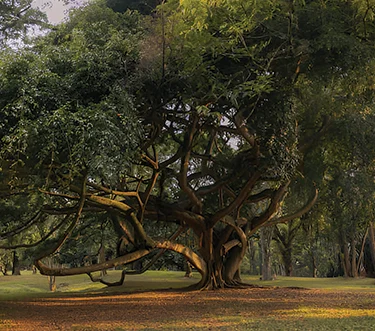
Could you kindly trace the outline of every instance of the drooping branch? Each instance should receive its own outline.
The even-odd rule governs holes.
[[[25,244],[7,245],[0,245],[0,249],[8,250],[12,250],[20,248],[30,248],[35,247],[44,242],[53,234],[64,224],[66,223],[70,216],[71,215],[67,215],[67,216],[43,236],[37,241],[29,244]]]
[[[39,260],[45,257],[54,253],[62,246],[72,233],[80,218],[85,204],[86,196],[86,194],[87,172],[85,172],[81,185],[80,199],[75,217],[74,222],[73,220],[71,224],[65,232],[63,236],[54,243],[54,244],[47,248],[37,256],[35,258],[35,264],[37,264]]]
[[[306,203],[305,205],[295,212],[291,214],[282,216],[278,218],[272,220],[267,223],[267,226],[270,226],[275,225],[281,223],[285,223],[292,220],[300,217],[306,213],[313,207],[317,200],[319,194],[318,189],[315,189],[314,195],[311,200]]]
[[[42,214],[41,211],[39,211],[32,217],[26,222],[22,224],[16,228],[10,231],[2,233],[0,236],[0,240],[5,240],[3,239],[9,238],[18,234],[30,227],[34,224],[38,222]]]
[[[119,281],[114,282],[110,282],[103,280],[105,279],[99,278],[95,279],[92,275],[91,272],[88,272],[87,274],[90,278],[92,282],[99,282],[109,287],[122,286],[124,282],[126,273],[126,270],[122,270],[121,277]]]
[[[164,169],[168,167],[168,166],[172,164],[182,157],[183,153],[183,149],[181,145],[173,156],[166,160],[160,163],[159,166],[160,169]]]
[[[155,247],[157,248],[171,250],[181,254],[182,255],[196,268],[201,275],[204,275],[207,271],[207,267],[205,261],[197,254],[191,249],[190,248],[178,243],[173,242],[173,241],[166,240],[161,242],[156,242]]]
[[[258,217],[254,218],[251,223],[250,228],[249,227],[246,231],[247,238],[248,237],[253,234],[261,227],[272,218],[275,213],[279,210],[280,206],[280,204],[282,201],[290,184],[290,179],[280,186],[271,199],[271,201],[268,207],[264,213]]]
[[[133,270],[126,272],[129,274],[141,274],[145,272],[151,267],[153,266],[158,259],[164,255],[167,250],[168,249],[162,249],[144,266],[143,266],[141,270]],[[180,226],[174,234],[167,239],[170,241],[172,241],[178,238],[180,234],[184,232],[186,229],[186,227],[182,226]]]
[[[246,202],[249,203],[254,203],[259,202],[272,197],[272,196],[275,192],[275,190],[271,189],[266,189],[262,191],[261,192],[250,196]]]

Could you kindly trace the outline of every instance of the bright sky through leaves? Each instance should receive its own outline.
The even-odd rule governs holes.
[[[34,6],[39,8],[43,11],[47,13],[49,21],[54,24],[60,23],[64,18],[66,14],[66,11],[72,6],[68,5],[65,5],[63,1],[55,0],[34,0],[33,3]]]

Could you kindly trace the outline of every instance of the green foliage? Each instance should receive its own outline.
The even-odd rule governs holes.
[[[2,150],[5,157],[13,159],[20,159],[32,167],[39,164],[42,168],[49,164],[54,164],[70,171],[78,170],[83,166],[89,167],[91,176],[99,176],[114,181],[126,167],[136,148],[140,131],[130,91],[134,86],[134,68],[138,57],[137,42],[141,35],[141,31],[137,26],[138,19],[135,13],[116,14],[98,3],[82,9],[75,10],[70,21],[40,40],[32,49],[21,51],[7,51],[2,57],[2,70],[0,103],[2,107],[2,122],[0,130],[3,145]]]
[[[287,216],[303,206],[314,183],[320,188],[322,202],[319,213],[308,215],[320,222],[317,226],[306,226],[297,239],[301,253],[298,258],[308,265],[308,250],[320,250],[331,235],[362,231],[370,214],[373,195],[374,125],[374,31],[371,2],[359,1],[237,1],[170,0],[159,5],[153,14],[146,16],[124,9],[133,8],[134,2],[101,1],[73,10],[68,21],[35,42],[31,48],[2,51],[0,62],[0,128],[2,167],[1,173],[4,189],[21,185],[49,188],[48,211],[77,210],[84,167],[88,172],[83,214],[71,236],[86,239],[74,245],[71,237],[65,262],[73,261],[73,255],[93,254],[99,247],[97,236],[108,235],[108,246],[114,247],[114,241],[128,236],[134,250],[152,246],[142,230],[156,237],[169,237],[175,224],[191,227],[199,243],[181,243],[192,248],[206,258],[213,248],[225,264],[231,256],[221,255],[223,245],[234,243],[242,232],[248,236],[280,215]],[[27,208],[14,208],[16,201],[35,208],[38,195],[34,192],[23,201],[15,199],[2,202],[9,215],[4,220],[4,229],[18,218],[23,219]],[[114,212],[116,208],[126,230],[110,231],[98,215]],[[326,271],[337,246],[319,257]],[[206,229],[214,232],[212,247],[204,253],[207,236]],[[240,230],[225,218],[246,219]],[[45,224],[54,224],[59,217],[44,219]],[[305,246],[302,241],[304,234],[310,240]],[[125,191],[114,194],[108,187]]]
[[[31,28],[37,26],[46,27],[47,16],[39,10],[31,7],[32,0],[3,0],[0,4],[0,45],[3,46],[8,42],[14,41],[22,37],[26,37],[26,32]]]

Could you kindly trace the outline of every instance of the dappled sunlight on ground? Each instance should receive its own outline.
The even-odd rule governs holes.
[[[83,330],[95,331],[102,330],[156,330],[162,328],[168,330],[241,330],[256,329],[271,319],[275,326],[279,323],[291,323],[296,320],[303,324],[310,319],[316,319],[316,324],[333,318],[337,319],[367,317],[371,319],[375,317],[375,293],[370,293],[278,288],[251,288],[247,289],[194,292],[168,291],[143,292],[114,295],[95,295],[90,293],[85,296],[68,296],[28,300],[0,302],[0,330],[42,330],[72,330],[76,331]],[[284,331],[284,327],[277,328]]]
[[[375,317],[375,311],[372,309],[365,309],[359,308],[355,309],[345,308],[321,308],[301,307],[301,308],[290,310],[281,310],[278,312],[279,316],[283,316],[283,318],[299,317],[303,316],[305,318],[322,318],[326,319],[335,318],[361,317],[366,316],[371,317]]]

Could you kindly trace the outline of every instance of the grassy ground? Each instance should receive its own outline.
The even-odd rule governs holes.
[[[301,277],[286,277],[278,276],[276,280],[268,281],[263,281],[259,280],[259,277],[251,276],[244,276],[243,279],[248,282],[254,284],[265,286],[297,287],[316,289],[336,290],[345,291],[375,291],[375,279],[371,278],[346,278],[342,277],[330,278],[323,278]]]
[[[120,331],[133,330],[260,330],[375,330],[375,279],[352,279],[338,278],[324,279],[279,277],[275,281],[263,282],[254,276],[243,276],[245,281],[258,285],[270,286],[264,289],[257,289],[193,292],[159,292],[158,289],[179,288],[190,285],[199,280],[199,275],[195,274],[192,279],[185,279],[182,272],[162,272],[150,271],[142,275],[128,275],[122,287],[108,288],[99,283],[92,283],[88,276],[57,277],[57,292],[49,293],[47,277],[24,272],[21,276],[12,276],[0,277],[0,331],[57,330],[89,331],[112,330]],[[108,279],[116,280],[121,276],[119,271],[110,271]]]
[[[30,271],[23,271],[20,276],[0,276],[0,300],[16,300],[29,298],[48,297],[59,295],[80,294],[95,293],[99,294],[106,293],[118,293],[151,290],[182,288],[198,282],[200,278],[196,273],[192,279],[184,278],[184,272],[149,271],[141,275],[127,275],[123,286],[109,288],[98,282],[92,282],[87,275],[83,275],[60,277],[56,278],[57,289],[55,294],[49,291],[48,277],[38,274],[34,274]],[[121,271],[109,271],[106,280],[112,281],[116,281],[120,279],[121,275]]]
[[[97,293],[120,293],[138,291],[166,289],[176,289],[186,287],[197,282],[200,278],[199,274],[194,274],[192,278],[183,278],[184,272],[153,271],[149,271],[141,275],[127,275],[123,286],[108,288],[100,283],[91,282],[88,276],[84,275],[61,277],[56,278],[57,289],[56,294],[51,293],[48,288],[48,283],[47,276],[43,276],[39,274],[33,274],[29,271],[24,271],[21,276],[0,276],[0,300],[14,300],[27,298],[48,297],[58,295]],[[342,291],[354,291],[375,292],[375,279],[369,278],[359,278],[355,279],[339,277],[335,278],[284,277],[280,276],[275,280],[269,281],[261,281],[258,276],[253,276],[243,275],[243,280],[248,283],[261,286],[280,287],[297,287],[313,289],[320,289]],[[108,275],[106,279],[114,281],[120,279],[120,271],[109,271]]]

